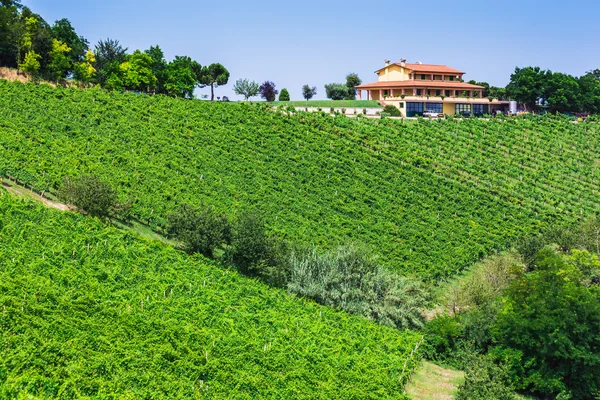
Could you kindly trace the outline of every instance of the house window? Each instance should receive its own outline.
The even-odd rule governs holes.
[[[385,89],[387,90],[384,90],[384,96],[389,96],[389,90]]]
[[[441,90],[436,90],[436,96],[441,96]]]
[[[417,96],[421,96],[422,92],[422,90],[420,89],[416,89],[416,92]]]
[[[405,105],[405,104],[404,102],[400,102],[399,104],[399,108],[402,109],[404,109]]]
[[[445,95],[446,97],[450,97],[451,95],[451,91],[449,90],[445,90]]]
[[[425,74],[421,74],[421,80],[425,80],[426,78],[425,77],[426,75]]]
[[[443,111],[443,107],[442,103],[426,103],[426,110],[432,111],[438,113],[442,113]]]
[[[406,105],[406,109],[407,117],[413,117],[418,115],[422,116],[424,111],[423,106],[424,103],[418,102],[407,102]]]
[[[449,79],[450,81],[454,81],[455,77],[454,76],[450,76]]]
[[[471,105],[469,104],[456,104],[455,107],[455,114],[468,115],[470,115],[471,111]]]
[[[474,104],[473,107],[473,113],[478,116],[481,116],[485,114],[489,114],[489,105],[485,104]]]

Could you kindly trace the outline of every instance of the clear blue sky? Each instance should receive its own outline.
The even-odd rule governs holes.
[[[92,45],[109,37],[118,40],[131,51],[159,44],[169,61],[176,55],[188,55],[203,65],[220,61],[231,73],[230,84],[217,90],[217,95],[238,99],[230,88],[236,79],[248,78],[259,82],[273,80],[279,89],[288,88],[293,99],[301,99],[301,86],[306,83],[317,87],[319,99],[325,97],[323,85],[330,82],[343,82],[347,73],[356,71],[364,82],[376,81],[375,70],[381,67],[385,58],[395,61],[405,57],[410,62],[445,64],[467,72],[465,78],[505,86],[516,66],[534,65],[579,76],[592,69],[600,67],[600,23],[600,0],[593,0],[449,1],[356,1],[314,0],[284,1],[278,0],[242,1],[238,0],[210,1],[105,0],[101,1],[66,0],[22,0],[25,4],[51,24],[59,18],[69,18],[79,34],[87,38]]]

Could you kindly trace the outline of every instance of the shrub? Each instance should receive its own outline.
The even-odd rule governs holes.
[[[341,114],[345,115],[346,113],[346,108],[342,108],[341,110]]]
[[[392,105],[386,105],[383,110],[384,112],[389,114],[390,116],[397,117],[401,117],[402,115],[400,110],[396,107]]]
[[[390,114],[386,112],[383,112],[379,113],[379,114],[382,120],[383,119],[384,119],[390,116]]]
[[[363,110],[363,115],[366,115],[367,114],[367,110],[365,107]]]
[[[279,97],[279,101],[290,101],[290,95],[287,89],[285,88],[280,92]]]
[[[330,113],[332,113],[332,115],[335,111],[334,107],[330,107]]]
[[[267,233],[263,215],[255,210],[243,212],[238,218],[234,226],[231,244],[229,251],[229,257],[232,263],[237,266],[242,273],[249,275],[257,276],[264,275],[266,270],[276,265],[276,256],[274,240]]]
[[[111,211],[116,206],[116,193],[111,185],[92,175],[82,175],[75,178],[66,177],[58,191],[58,197],[62,200],[77,207],[84,212],[92,216],[96,216],[101,218],[109,216]]]
[[[363,248],[352,246],[341,246],[335,251],[320,253],[313,247],[291,253],[287,267],[288,282],[287,287],[289,292],[312,299],[321,304],[339,308],[348,312],[365,317],[384,325],[400,328],[411,328],[420,327],[425,323],[421,312],[428,302],[428,295],[421,283],[392,273],[378,264],[375,258]]]
[[[349,93],[348,88],[345,84],[337,83],[331,83],[326,85],[325,86],[326,94],[327,98],[334,100],[343,100],[347,98]]]
[[[172,213],[168,217],[168,232],[183,243],[185,249],[190,253],[200,253],[207,257],[214,257],[214,250],[230,242],[231,238],[231,231],[229,222],[227,217],[223,214],[218,213],[213,207],[201,204],[200,208],[197,209],[187,205],[180,206],[178,210]]]
[[[517,400],[511,380],[508,365],[503,363],[497,364],[492,356],[485,356],[473,355],[467,366],[465,373],[465,380],[460,386],[456,398],[458,400]]]

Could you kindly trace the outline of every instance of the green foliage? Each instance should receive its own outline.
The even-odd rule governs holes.
[[[259,87],[260,87],[258,83],[253,81],[249,81],[248,79],[238,79],[235,83],[233,87],[234,93],[244,96],[244,100],[248,100],[249,98],[257,96],[259,93]]]
[[[249,275],[261,275],[270,267],[276,265],[276,246],[274,241],[267,233],[264,218],[262,214],[254,209],[240,213],[234,225],[231,243],[228,255],[232,263],[236,265],[242,273]]]
[[[396,117],[401,117],[402,115],[400,109],[392,105],[386,105],[383,110],[383,111],[391,116]]]
[[[109,39],[99,41],[95,48],[95,56],[96,62],[94,66],[97,72],[97,82],[104,87],[109,79],[112,79],[113,83],[108,89],[115,89],[115,82],[118,76],[121,64],[126,61],[127,52],[127,48],[123,48],[120,44],[118,40],[114,40],[109,38]]]
[[[103,217],[109,216],[111,210],[116,204],[116,193],[109,183],[103,181],[95,176],[89,175],[82,175],[75,178],[66,177],[58,192],[59,198],[68,203],[76,206],[81,210],[92,216]]]
[[[504,363],[497,364],[492,356],[472,356],[465,371],[465,381],[460,386],[455,400],[516,400],[517,398],[514,392],[514,387],[512,383],[508,365]]]
[[[214,257],[214,250],[221,247],[231,241],[231,230],[228,219],[225,215],[219,213],[212,207],[202,204],[199,209],[183,205],[168,217],[168,227],[169,233],[183,243],[187,251],[191,253],[200,253],[207,257]]]
[[[597,339],[600,335],[600,291],[597,286],[586,287],[582,271],[572,262],[566,262],[560,255],[549,249],[544,249],[539,253],[536,270],[525,275],[510,285],[503,302],[503,311],[499,314],[494,334],[495,338],[499,345],[495,352],[500,355],[505,351],[513,356],[513,365],[518,368],[515,372],[518,380],[518,388],[546,396],[567,393],[578,399],[593,399],[600,388],[600,343]]]
[[[96,60],[94,53],[89,48],[82,62],[76,65],[74,71],[74,75],[75,79],[81,82],[85,86],[89,85],[91,81],[95,78],[96,74],[96,70],[93,65],[95,64]]]
[[[73,71],[74,67],[83,61],[86,55],[86,52],[89,48],[89,43],[83,36],[79,36],[69,20],[64,18],[55,22],[51,29],[54,39],[57,39],[71,49],[67,56],[68,58],[68,71]]]
[[[325,84],[325,89],[327,98],[334,100],[343,100],[347,99],[348,95],[348,88],[345,84],[339,83],[331,83],[326,85]]]
[[[362,84],[362,80],[360,79],[356,73],[349,73],[346,77],[346,83],[347,89],[346,100],[355,100],[356,98],[357,91],[356,86],[360,85]]]
[[[426,307],[428,299],[427,291],[419,282],[393,274],[383,267],[364,249],[354,246],[342,246],[330,253],[319,253],[316,248],[292,252],[287,267],[287,287],[289,292],[312,299],[321,304],[341,309],[353,314],[360,315],[381,324],[402,329],[421,327],[424,322],[422,312]]]
[[[131,199],[133,216],[156,229],[165,230],[168,215],[184,203],[196,207],[204,201],[230,216],[256,204],[265,212],[268,231],[291,242],[314,243],[326,249],[353,240],[375,248],[383,264],[392,269],[432,279],[451,276],[486,256],[511,246],[521,237],[541,232],[548,225],[563,225],[597,210],[600,170],[594,167],[600,151],[600,132],[597,124],[576,124],[552,117],[449,121],[409,121],[334,118],[313,113],[299,113],[291,116],[263,110],[262,105],[191,102],[165,97],[75,90],[0,82],[0,175],[13,177],[38,191],[55,192],[64,177],[90,174],[102,177],[117,190],[120,198]]]
[[[222,65],[218,63],[214,63],[209,65],[202,68],[201,72],[197,75],[197,79],[200,87],[205,87],[209,86],[211,89],[211,101],[214,101],[214,90],[216,87],[226,85],[228,81],[230,74],[228,70]]]
[[[279,97],[279,101],[290,101],[290,96],[288,90],[285,88],[280,92]]]
[[[19,66],[21,70],[35,77],[39,71],[41,66],[40,61],[41,56],[32,50],[27,52],[23,61]]]
[[[53,39],[52,50],[50,54],[51,60],[49,67],[51,75],[50,76],[53,80],[58,81],[66,76],[71,66],[70,60],[68,55],[72,50],[68,45],[56,39]]]
[[[91,398],[194,399],[281,399],[304,398],[351,399],[398,399],[410,372],[420,361],[420,351],[412,352],[421,338],[420,334],[377,326],[363,319],[300,300],[231,271],[222,269],[199,257],[190,257],[158,242],[138,239],[133,235],[76,214],[63,213],[13,199],[0,189],[0,379],[0,399],[49,398],[70,399]]]
[[[307,100],[308,101],[314,97],[317,93],[317,91],[316,87],[312,87],[312,88],[308,85],[304,85],[302,88],[303,98]]]
[[[120,65],[120,71],[122,75],[123,87],[128,90],[147,92],[153,91],[156,87],[157,79],[153,72],[154,60],[148,55],[137,50],[132,54],[127,56],[125,62]]]
[[[173,97],[192,98],[194,90],[197,84],[197,75],[201,68],[200,64],[194,61],[190,57],[184,56],[176,56],[174,60],[168,64],[164,73],[165,74],[164,89],[167,94]]]

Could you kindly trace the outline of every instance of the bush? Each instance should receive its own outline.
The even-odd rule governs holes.
[[[397,117],[401,117],[402,115],[400,109],[392,105],[386,105],[383,110],[384,112],[389,114],[390,116]]]
[[[348,88],[345,84],[339,83],[331,83],[326,85],[325,86],[326,94],[327,98],[334,100],[343,100],[347,98],[349,92]]]
[[[74,178],[66,177],[58,191],[58,196],[61,200],[74,205],[85,213],[102,218],[110,215],[111,211],[116,205],[116,193],[109,184],[92,175],[84,175]]]
[[[179,209],[168,216],[168,232],[182,242],[187,252],[192,253],[200,253],[207,257],[214,257],[214,250],[231,241],[231,228],[227,217],[223,214],[218,213],[214,208],[201,204],[199,209],[186,205],[182,205]]]
[[[509,371],[509,367],[503,363],[497,364],[491,356],[485,356],[473,355],[466,368],[465,375],[465,380],[460,386],[456,398],[458,400],[517,400]]]
[[[290,101],[290,95],[287,89],[285,88],[280,92],[279,97],[279,101]]]
[[[383,325],[406,329],[420,327],[425,323],[421,313],[428,301],[428,294],[420,282],[396,275],[381,267],[366,250],[355,246],[341,246],[337,250],[326,253],[319,253],[315,247],[292,252],[287,267],[287,287],[289,292],[312,299],[321,304],[342,309],[353,314],[360,315]]]
[[[269,269],[276,266],[276,248],[274,240],[267,233],[263,215],[257,211],[253,210],[243,212],[238,218],[234,226],[232,240],[228,255],[232,263],[237,266],[242,273],[249,275],[258,276],[265,275]]]

